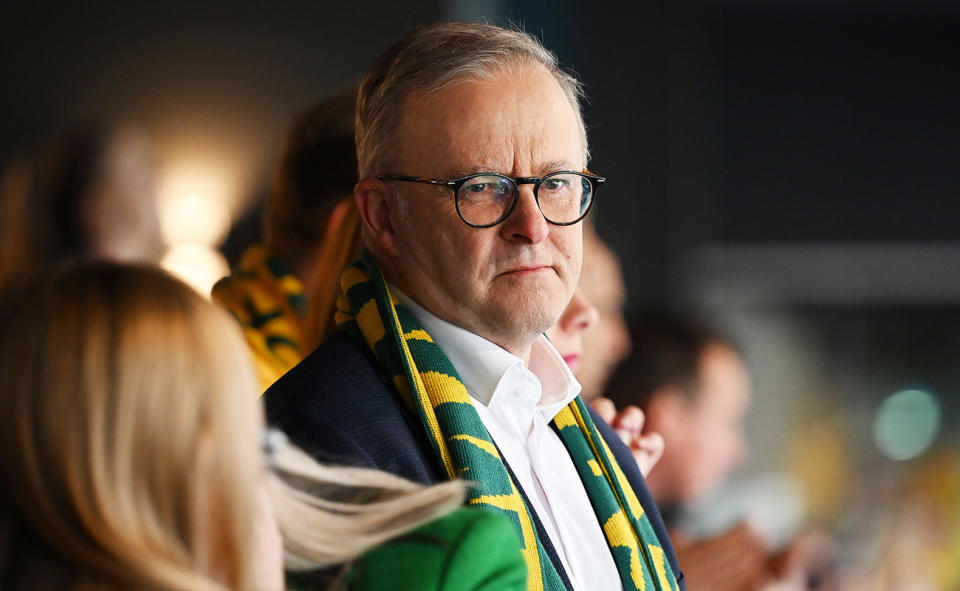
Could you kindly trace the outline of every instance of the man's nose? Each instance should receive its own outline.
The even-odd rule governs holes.
[[[501,235],[507,240],[535,244],[545,239],[549,232],[548,223],[544,217],[536,201],[532,185],[521,185],[517,197],[518,201],[511,213],[501,225]]]

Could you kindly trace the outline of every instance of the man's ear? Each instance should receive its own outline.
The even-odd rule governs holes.
[[[389,188],[385,182],[374,178],[367,178],[359,181],[355,188],[354,196],[362,223],[369,237],[387,254],[393,257],[397,256],[396,234],[391,217],[391,208],[394,204],[390,199],[391,194]]]
[[[644,431],[654,431],[660,433],[668,443],[682,436],[683,431],[686,427],[685,415],[688,409],[688,402],[685,394],[677,387],[670,385],[664,385],[657,389],[649,396],[646,408],[646,421]]]

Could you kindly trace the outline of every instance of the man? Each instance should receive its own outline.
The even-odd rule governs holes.
[[[663,456],[647,478],[654,500],[670,514],[676,514],[676,509],[710,493],[747,454],[743,423],[751,398],[750,378],[740,354],[731,341],[695,320],[665,315],[651,315],[640,320],[631,331],[633,351],[629,359],[616,374],[609,390],[613,404],[620,406],[636,404],[643,410],[646,420],[643,428],[659,433],[666,442]],[[686,576],[691,588],[721,591],[761,588],[775,578],[785,585],[783,566],[768,558],[768,553],[758,536],[744,523],[716,537],[696,540],[684,534],[668,519],[676,551],[684,560]]]
[[[527,34],[486,25],[449,23],[424,27],[409,34],[378,59],[364,78],[358,95],[356,135],[360,181],[354,190],[368,254],[344,272],[337,320],[342,329],[275,384],[266,394],[267,415],[301,445],[331,460],[369,465],[424,483],[460,477],[473,481],[469,503],[507,516],[515,526],[524,552],[531,589],[683,589],[681,578],[665,530],[630,453],[605,423],[596,423],[577,395],[580,387],[543,332],[556,322],[574,292],[581,265],[581,222],[602,180],[586,172],[587,139],[579,108],[580,84],[557,67],[555,57]]]

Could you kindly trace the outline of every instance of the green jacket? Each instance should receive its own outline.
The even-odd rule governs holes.
[[[504,517],[472,508],[458,510],[370,551],[356,563],[347,575],[348,589],[352,591],[389,591],[393,590],[440,591],[522,591],[526,589],[526,569],[512,524]],[[288,590],[319,591],[324,587],[311,583],[310,577],[291,573],[288,577]]]

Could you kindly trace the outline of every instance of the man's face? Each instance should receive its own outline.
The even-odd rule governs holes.
[[[406,203],[391,215],[396,234],[397,256],[392,265],[398,277],[393,277],[409,295],[437,316],[481,336],[523,357],[534,339],[557,320],[573,293],[581,267],[581,225],[557,226],[547,223],[534,200],[533,185],[521,185],[517,205],[506,220],[494,227],[478,229],[466,225],[457,214],[452,192],[448,188],[408,183],[391,185]],[[577,115],[554,77],[540,66],[517,66],[488,80],[464,82],[423,98],[415,96],[407,101],[396,170],[391,173],[432,177],[447,180],[482,171],[498,172],[512,177],[541,176],[557,170],[583,171],[583,148]]]

